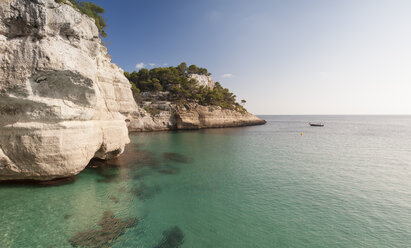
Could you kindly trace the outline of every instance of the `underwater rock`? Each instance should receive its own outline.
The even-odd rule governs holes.
[[[160,242],[155,248],[176,248],[181,246],[184,242],[184,234],[182,230],[177,226],[175,226],[171,228],[164,231],[162,240]]]
[[[107,160],[97,159],[95,158],[91,160],[87,167],[90,168],[111,168],[115,167],[122,168],[128,168],[133,169],[141,167],[155,167],[159,164],[153,153],[146,150],[138,149],[138,145],[129,144],[131,145],[127,145],[122,155],[118,157],[111,159]]]
[[[118,160],[114,164],[112,160],[105,161],[98,159],[94,159],[89,163],[88,168],[95,172],[103,178],[97,179],[98,182],[108,183],[119,182],[134,179],[139,179],[144,176],[150,175],[152,171],[147,171],[146,167],[150,169],[157,169],[159,164],[155,158],[153,154],[147,151],[142,151],[140,150],[135,152],[133,156],[133,163],[123,163]]]
[[[118,198],[114,196],[110,196],[109,199],[116,203],[120,202],[119,201],[119,199]]]
[[[92,171],[97,172],[102,178],[96,180],[99,182],[109,183],[118,182],[134,179],[139,179],[144,176],[150,175],[152,171],[149,170],[153,169],[157,169],[159,167],[159,163],[153,153],[146,150],[141,150],[139,145],[132,144],[127,146],[124,152],[120,157],[113,159],[108,160],[96,159],[96,158],[91,160],[87,167]]]
[[[129,192],[136,196],[141,200],[145,200],[150,199],[156,194],[160,192],[160,187],[156,186],[148,186],[142,183],[138,186],[133,187]]]
[[[72,214],[66,214],[62,217],[66,220],[72,217],[74,215]]]
[[[127,228],[134,227],[137,223],[137,218],[120,219],[122,218],[115,218],[113,213],[110,211],[105,211],[101,219],[97,224],[102,228],[98,229],[92,229],[79,232],[75,235],[69,240],[70,244],[75,247],[91,247],[95,248],[106,247],[111,247],[111,243],[116,240],[119,236],[123,235],[126,229]]]
[[[125,181],[125,180],[129,179],[128,174],[124,173],[121,173],[120,168],[110,167],[106,165],[105,166],[97,168],[97,173],[103,178],[97,179],[97,182],[109,183]]]
[[[137,170],[135,175],[133,177],[134,180],[139,180],[144,177],[152,174],[152,171],[150,170],[146,170],[140,169],[138,170]]]
[[[144,166],[144,165],[152,163],[156,164],[153,154],[145,150],[139,149],[140,145],[131,144],[127,145],[122,155],[120,156],[106,161],[106,165],[113,166],[125,168],[132,168]]]
[[[106,165],[116,167],[134,169],[142,167],[154,167],[158,165],[158,162],[155,157],[153,153],[149,151],[141,149],[139,144],[130,144],[125,147],[125,150],[121,156],[105,161]]]
[[[162,174],[169,174],[167,175],[175,174],[179,173],[180,169],[175,167],[173,167],[169,165],[168,165],[166,166],[165,166],[159,169],[158,172]]]
[[[111,183],[112,182],[118,182],[126,179],[127,174],[123,174],[119,173],[121,172],[119,168],[118,167],[107,164],[107,161],[99,159],[92,159],[88,165],[87,168],[88,168],[92,171],[97,173],[98,175],[102,177],[103,178],[97,179],[97,182]]]
[[[117,193],[123,193],[127,192],[127,188],[124,186],[120,186],[122,187],[119,187],[117,191],[119,192]]]
[[[163,159],[169,161],[180,163],[186,163],[184,164],[192,163],[193,161],[193,160],[183,155],[177,153],[165,152],[163,154]]]

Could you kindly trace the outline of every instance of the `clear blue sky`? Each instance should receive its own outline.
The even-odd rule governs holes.
[[[354,0],[290,1],[256,0],[243,1],[239,0],[148,0],[132,1],[94,0],[106,9],[108,38],[104,39],[114,62],[127,71],[137,70],[136,65],[176,65],[182,62],[208,68],[214,78],[235,93],[239,99],[247,99],[246,109],[257,114],[411,114],[411,0]]]

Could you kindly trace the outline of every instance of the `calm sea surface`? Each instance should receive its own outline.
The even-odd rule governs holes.
[[[14,184],[0,184],[0,247],[69,247],[74,244],[102,245],[117,247],[185,247],[364,247],[411,247],[411,116],[263,116],[267,121],[266,125],[253,127],[174,132],[140,133],[131,135],[132,144],[128,145],[126,154],[116,162],[120,167],[89,168],[82,172],[74,183],[58,186],[48,187]],[[125,227],[117,224],[136,217],[138,224]],[[321,128],[308,126],[309,121],[323,121],[326,127]],[[106,231],[119,237],[110,243],[105,243]]]

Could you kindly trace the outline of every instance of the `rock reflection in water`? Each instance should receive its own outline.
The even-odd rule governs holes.
[[[72,246],[77,247],[111,247],[111,243],[124,233],[126,229],[134,226],[138,223],[136,218],[120,219],[122,218],[115,218],[113,213],[110,211],[105,211],[100,221],[97,224],[102,228],[96,229],[92,229],[83,231],[78,233],[72,237],[69,241]]]

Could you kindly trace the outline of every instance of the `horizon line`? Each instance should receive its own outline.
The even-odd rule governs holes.
[[[254,114],[257,116],[296,116],[411,116],[411,114]]]

